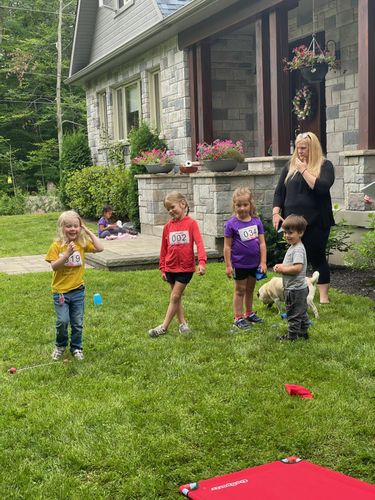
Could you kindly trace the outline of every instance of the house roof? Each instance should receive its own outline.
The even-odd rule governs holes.
[[[147,50],[152,48],[166,40],[197,25],[201,20],[217,14],[230,6],[241,5],[255,4],[260,6],[263,4],[263,0],[153,0],[154,4],[160,11],[161,17],[152,25],[97,59],[90,61],[92,42],[96,25],[96,20],[98,12],[98,0],[79,0],[78,3],[69,77],[65,82],[69,84],[76,83],[81,84],[117,65],[123,64]],[[282,3],[286,0],[264,0],[267,6]]]
[[[174,12],[180,8],[191,2],[193,0],[157,0],[157,3],[164,18],[165,17],[166,17]]]

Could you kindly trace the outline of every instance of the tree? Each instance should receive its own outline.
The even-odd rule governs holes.
[[[0,135],[9,140],[13,150],[17,152],[17,160],[25,161],[25,166],[27,170],[31,151],[38,149],[43,141],[57,138],[57,108],[58,68],[57,43],[59,20],[58,12],[63,0],[52,0],[47,3],[41,0],[25,0],[21,2],[14,0],[5,0],[1,2],[6,8],[0,8]],[[59,70],[61,95],[61,131],[64,126],[64,132],[79,128],[86,129],[86,115],[84,91],[78,87],[72,88],[63,83],[68,73],[76,0],[61,6],[62,10],[60,21],[61,31],[61,70]]]

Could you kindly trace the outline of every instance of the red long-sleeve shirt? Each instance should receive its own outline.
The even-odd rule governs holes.
[[[185,216],[180,220],[171,220],[164,226],[161,245],[159,269],[163,272],[195,272],[196,266],[194,251],[194,245],[195,243],[198,255],[198,260],[199,264],[204,266],[207,260],[206,254],[202,237],[197,222],[189,216]]]

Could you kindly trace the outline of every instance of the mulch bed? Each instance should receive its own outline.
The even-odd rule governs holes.
[[[352,295],[357,295],[367,297],[375,301],[375,271],[365,270],[355,270],[344,267],[331,267],[331,287],[340,290],[345,293]]]

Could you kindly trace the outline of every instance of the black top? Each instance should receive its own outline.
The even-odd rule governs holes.
[[[329,227],[335,224],[333,216],[330,189],[333,184],[335,179],[334,168],[332,164],[329,160],[325,160],[321,168],[320,176],[317,178],[313,189],[310,188],[301,174],[297,171],[295,175],[289,178],[285,185],[285,181],[289,168],[289,162],[283,169],[274,193],[273,206],[280,207],[283,218],[291,214],[302,215],[307,221],[309,225],[317,225],[323,228]]]

